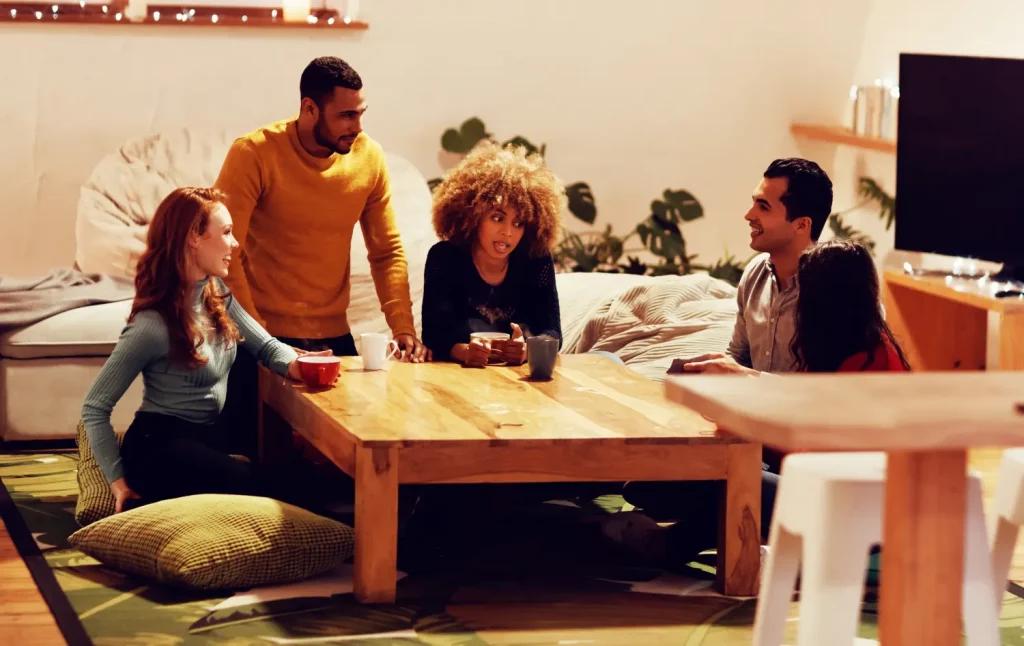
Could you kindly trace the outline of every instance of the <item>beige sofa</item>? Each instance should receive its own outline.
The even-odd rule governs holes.
[[[84,395],[111,351],[124,324],[131,301],[123,301],[73,309],[53,316],[28,327],[0,336],[0,438],[6,441],[67,439],[74,436]],[[116,428],[126,428],[141,400],[141,380],[136,380],[115,410],[112,420]]]

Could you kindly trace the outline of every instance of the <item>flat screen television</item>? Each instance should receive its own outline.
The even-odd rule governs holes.
[[[900,55],[895,205],[895,248],[1004,263],[998,278],[1024,280],[1024,60],[908,53]]]

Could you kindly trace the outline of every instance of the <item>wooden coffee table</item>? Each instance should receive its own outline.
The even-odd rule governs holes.
[[[268,461],[289,451],[292,427],[355,481],[355,597],[363,602],[394,602],[396,591],[398,488],[407,483],[502,483],[652,480],[726,480],[718,549],[718,588],[728,595],[745,596],[756,594],[760,564],[761,445],[717,432],[716,426],[696,413],[667,401],[660,385],[600,355],[562,355],[552,381],[529,381],[527,367],[490,366],[480,370],[449,363],[406,364],[390,361],[385,371],[364,372],[360,358],[343,358],[342,375],[334,388],[316,392],[260,368],[260,454]]]

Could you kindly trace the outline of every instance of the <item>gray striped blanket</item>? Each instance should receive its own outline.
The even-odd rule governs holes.
[[[661,382],[673,358],[692,356],[714,351],[724,352],[731,336],[737,310],[735,288],[723,281],[701,274],[682,276],[647,277],[615,274],[575,273],[557,275],[565,353],[604,351],[616,353],[631,369]]]

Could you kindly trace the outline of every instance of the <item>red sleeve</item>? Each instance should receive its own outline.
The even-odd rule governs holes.
[[[836,371],[841,372],[872,371],[905,371],[904,367],[893,345],[886,340],[875,351],[871,362],[865,365],[868,360],[868,352],[856,353],[845,360]]]

